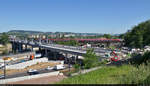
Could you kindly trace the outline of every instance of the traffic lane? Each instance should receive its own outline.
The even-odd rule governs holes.
[[[23,73],[19,73],[11,75],[6,75],[6,79],[10,78],[14,78],[24,76],[30,75],[26,73],[28,72],[21,72]]]
[[[27,71],[24,72],[11,75],[7,75],[6,77],[7,79],[10,78],[14,78],[23,76],[27,76],[31,75],[27,73]],[[38,72],[38,74],[40,74],[52,72],[57,71],[55,70],[48,70],[44,69],[42,70],[37,70]],[[37,75],[37,74],[36,73],[36,75]]]
[[[7,80],[9,78],[14,78],[23,76],[27,76],[31,75],[26,72],[28,71],[20,73],[19,73],[11,75],[6,76]],[[50,70],[46,70],[46,68],[38,70],[37,69],[38,72],[39,73],[35,75],[46,73],[57,71],[58,70],[52,70],[54,69]],[[69,67],[67,67],[62,70],[69,68]],[[71,68],[72,67],[70,67],[70,68]]]
[[[27,71],[19,73],[18,73],[11,75],[6,75],[6,78],[12,78],[24,76],[28,76],[29,74],[28,75]],[[56,71],[58,70],[52,70],[54,69],[50,70],[46,70],[46,68],[42,68],[44,69],[40,69],[36,70],[38,71],[38,74],[40,74],[52,72]],[[62,70],[69,68],[69,66],[67,66]],[[70,68],[71,68],[71,67],[70,66]],[[7,73],[6,72],[6,74],[7,74]],[[2,78],[1,77],[1,79],[2,79]]]

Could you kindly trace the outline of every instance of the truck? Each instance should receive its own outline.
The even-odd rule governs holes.
[[[31,54],[30,56],[30,60],[33,60],[35,56],[33,55],[35,54]]]
[[[114,51],[113,50],[111,54],[112,56],[110,59],[110,61],[119,61],[120,59],[116,52]]]

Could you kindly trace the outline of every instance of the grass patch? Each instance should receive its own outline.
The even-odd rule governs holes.
[[[65,79],[55,84],[147,84],[145,85],[150,84],[150,64],[146,65],[143,64],[137,67],[131,65],[127,65],[117,66],[119,67],[115,66],[106,66],[100,69],[93,71],[92,71],[88,73],[75,76]]]
[[[108,67],[104,67],[100,69],[84,74],[75,76],[65,79],[60,82],[56,83],[59,84],[116,84],[120,83],[120,76],[122,76],[128,74],[130,69],[133,67],[131,66],[126,65],[118,67],[114,66]]]
[[[120,79],[121,83],[124,84],[124,83],[127,84],[150,84],[150,64],[146,65],[142,64],[137,67],[135,67],[131,69],[130,70],[129,74],[126,76],[122,76]]]

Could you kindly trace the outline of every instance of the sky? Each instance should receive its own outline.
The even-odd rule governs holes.
[[[59,31],[62,32],[74,32],[93,33],[102,33],[117,34],[124,33],[139,23],[147,20],[150,19],[150,0],[0,0],[0,32],[6,32],[10,30],[30,30],[34,31],[53,32]]]

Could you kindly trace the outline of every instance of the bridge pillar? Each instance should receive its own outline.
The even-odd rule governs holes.
[[[21,43],[18,43],[18,48],[19,52],[21,52],[23,48]]]
[[[57,59],[56,54],[56,52],[54,52],[54,59],[56,60]]]
[[[19,43],[15,43],[15,53],[18,53],[19,51]]]
[[[107,42],[106,45],[108,48],[110,46],[110,42]]]
[[[14,41],[12,44],[12,52],[15,53],[16,53],[16,47],[17,49],[16,44]]]
[[[48,37],[46,41],[48,45],[49,42]]]
[[[41,37],[40,35],[39,44],[41,44]]]
[[[32,44],[34,42],[32,37]]]
[[[78,57],[78,55],[76,55],[75,60],[75,64],[76,64]]]
[[[69,63],[68,62],[67,60],[68,56],[68,53],[65,53],[65,62]]]
[[[48,52],[46,48],[45,50],[45,56],[47,57],[48,56]]]
[[[41,48],[39,46],[39,52],[41,52]]]
[[[31,51],[33,51],[33,46],[31,46]]]
[[[27,50],[27,44],[25,44],[25,50]]]

